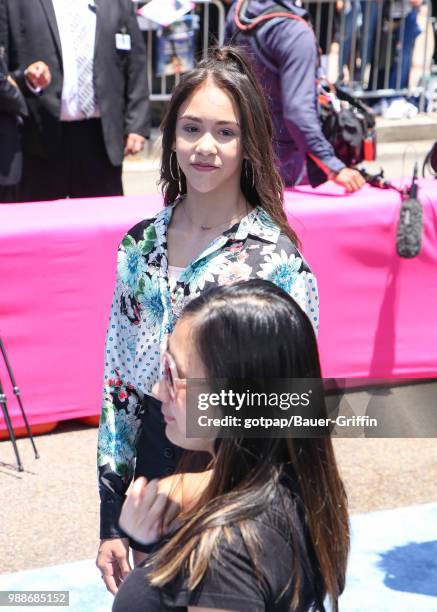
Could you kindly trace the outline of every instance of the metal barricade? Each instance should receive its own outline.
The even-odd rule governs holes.
[[[147,51],[148,73],[148,83],[151,101],[167,101],[171,98],[171,93],[174,87],[179,81],[181,75],[177,74],[170,76],[156,76],[154,63],[155,51],[154,46],[158,27],[150,22],[142,25],[144,32]],[[224,37],[225,11],[223,4],[220,0],[194,0],[195,7],[201,9],[200,20],[200,29],[201,35],[200,40],[201,46],[200,51],[200,55],[194,59],[198,59],[206,57],[211,38],[209,26],[212,20],[217,28],[217,44],[222,44]]]
[[[325,0],[305,0],[303,4],[310,14],[321,49],[323,66],[328,77],[333,82],[339,81],[348,85],[357,97],[378,99],[405,96],[414,96],[419,100],[419,110],[437,111],[437,75],[431,76],[432,55],[434,43],[433,26],[436,16],[432,14],[431,1],[426,0],[419,6],[420,0]]]
[[[303,0],[303,5],[309,12],[322,52],[322,62],[325,73],[331,82],[339,81],[348,85],[357,97],[367,99],[388,99],[398,96],[415,96],[419,101],[419,110],[437,111],[437,75],[431,75],[431,62],[434,40],[432,27],[437,18],[432,15],[431,0],[425,0],[421,6],[414,9],[410,3],[416,0]],[[199,57],[205,57],[211,41],[209,25],[213,20],[217,30],[216,43],[222,44],[224,36],[225,10],[221,0],[195,0],[196,9],[201,8],[200,21],[200,40]],[[154,45],[156,38],[156,28],[150,25],[145,34],[148,62],[148,81],[151,101],[169,101],[174,86],[179,82],[180,75],[156,77],[154,66]]]

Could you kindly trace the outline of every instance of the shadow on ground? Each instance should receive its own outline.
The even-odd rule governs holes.
[[[403,546],[396,547],[382,554],[378,566],[385,572],[384,583],[388,588],[398,591],[437,597],[437,541],[430,541],[420,543],[412,542]]]

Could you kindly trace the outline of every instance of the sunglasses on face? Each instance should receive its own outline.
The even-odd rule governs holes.
[[[167,387],[167,389],[172,401],[176,401],[177,391],[178,385],[186,385],[186,379],[179,378],[178,375],[176,363],[170,353],[166,350],[163,355],[162,360],[162,364],[163,380]]]

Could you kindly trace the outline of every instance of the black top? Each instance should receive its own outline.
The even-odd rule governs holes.
[[[255,526],[261,546],[258,554],[257,565],[260,576],[256,577],[253,564],[238,527],[231,527],[232,541],[230,545],[223,536],[219,544],[217,560],[212,559],[208,570],[199,586],[191,592],[183,585],[184,579],[183,572],[162,588],[152,587],[147,578],[150,569],[140,565],[131,572],[120,588],[114,601],[112,612],[145,612],[186,611],[188,606],[194,606],[224,609],[239,612],[289,612],[293,581],[287,586],[293,571],[293,548],[302,542],[301,533],[291,534],[289,519],[292,515],[296,519],[298,514],[295,502],[286,488],[280,484],[278,492],[268,511],[249,521]],[[299,611],[303,612],[310,609],[316,599],[311,584],[311,578],[307,574],[303,581]]]

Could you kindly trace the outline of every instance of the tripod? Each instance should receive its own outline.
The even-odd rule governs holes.
[[[29,424],[26,417],[20,395],[20,390],[16,383],[10,364],[7,357],[4,345],[0,336],[0,348],[10,379],[14,393],[17,398],[25,425],[34,450],[35,458],[38,459],[39,457],[30,428]],[[14,450],[17,461],[18,471],[23,471],[23,468],[17,446],[15,436],[6,403],[6,397],[0,379],[0,404],[9,434]]]

